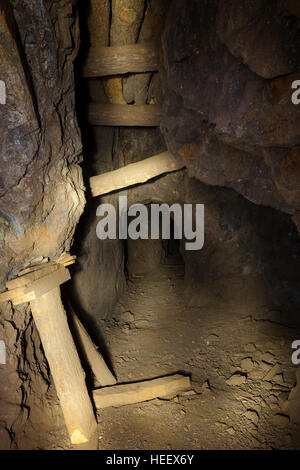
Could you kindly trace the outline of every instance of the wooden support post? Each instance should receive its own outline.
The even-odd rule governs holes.
[[[174,396],[180,392],[190,388],[190,377],[177,374],[175,375],[136,383],[107,387],[102,389],[94,390],[93,396],[96,407],[100,409],[112,406],[113,407],[117,407],[141,402],[151,400],[158,397]]]
[[[10,300],[16,305],[26,302],[30,302],[33,316],[49,365],[59,399],[70,438],[72,444],[78,445],[92,442],[96,431],[96,422],[91,401],[86,387],[85,376],[72,336],[69,329],[66,314],[62,303],[59,286],[70,278],[69,270],[64,266],[74,262],[74,257],[64,256],[56,262],[51,262],[37,266],[32,266],[20,272],[20,276],[6,283],[8,290],[0,295],[0,302]]]
[[[157,71],[159,67],[159,57],[157,44],[153,43],[141,43],[131,45],[104,47],[94,47],[90,48],[88,57],[83,69],[83,73],[84,77],[99,77],[120,74]]]
[[[170,152],[165,152],[160,154],[135,163],[133,163],[119,169],[90,178],[90,184],[92,196],[97,196],[106,194],[110,192],[131,186],[139,183],[143,183],[155,177],[165,173],[175,171],[183,168],[184,164],[174,158]]]
[[[160,125],[161,117],[161,106],[157,105],[127,105],[90,103],[88,109],[88,121],[90,125],[97,126],[128,126],[151,127],[156,127]]]
[[[50,368],[70,438],[72,444],[82,444],[87,442],[91,439],[96,430],[96,423],[91,402],[87,390],[85,382],[85,375],[81,365],[75,345],[69,329],[66,314],[62,304],[59,286],[45,294],[41,297],[31,302],[31,307],[34,320],[37,327]]]
[[[83,352],[87,361],[89,364],[97,380],[101,386],[108,386],[115,385],[117,382],[115,378],[108,368],[102,356],[91,339],[81,322],[71,307],[70,306],[70,310],[72,318],[72,322]]]

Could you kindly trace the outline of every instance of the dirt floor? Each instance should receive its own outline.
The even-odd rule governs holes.
[[[98,412],[98,437],[100,450],[119,450],[160,449],[164,450],[223,449],[300,449],[300,428],[287,417],[286,405],[291,389],[295,391],[296,367],[291,363],[292,341],[300,337],[300,328],[288,323],[284,312],[270,311],[249,306],[249,312],[239,313],[238,308],[230,308],[220,301],[217,295],[203,307],[188,306],[188,300],[183,294],[184,271],[182,266],[161,266],[160,270],[147,277],[139,277],[128,282],[128,288],[121,298],[111,319],[96,321],[106,349],[110,353],[111,364],[119,383],[134,382],[180,372],[190,374],[193,388],[174,397],[156,399],[143,403],[117,408],[108,408]],[[57,449],[71,449],[62,418],[48,435],[49,443],[42,448]]]
[[[145,403],[116,408],[109,408],[99,412],[99,449],[300,449],[298,426],[291,423],[284,411],[284,403],[295,384],[295,367],[291,362],[291,343],[298,333],[288,325],[281,324],[277,312],[257,312],[249,310],[248,314],[230,311],[225,305],[215,303],[204,308],[188,307],[182,294],[183,272],[181,267],[164,266],[154,277],[136,279],[129,282],[128,289],[119,302],[111,320],[99,320],[98,324],[111,355],[112,365],[119,382],[137,381],[170,374],[181,371],[191,375],[193,389],[170,399],[156,399]]]

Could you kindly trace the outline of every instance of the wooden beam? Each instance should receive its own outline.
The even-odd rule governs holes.
[[[159,57],[157,44],[153,43],[140,43],[142,44],[137,44],[121,46],[101,47],[91,47],[85,64],[83,70],[83,76],[87,78],[92,77],[100,77],[121,74],[157,71],[159,67]]]
[[[18,273],[18,277],[21,277],[25,275],[26,274],[32,273],[32,272],[41,270],[42,269],[46,266],[48,268],[49,266],[53,266],[55,263],[51,261],[43,264],[36,265],[32,265],[28,267],[27,268],[22,270]]]
[[[165,152],[160,154],[135,163],[133,163],[119,169],[96,176],[90,178],[90,184],[92,196],[97,196],[101,195],[137,184],[145,182],[153,178],[168,172],[179,170],[184,167],[184,163],[176,160],[170,152]]]
[[[6,282],[6,287],[9,289],[14,289],[18,287],[26,287],[35,281],[43,277],[56,271],[61,267],[58,263],[51,263],[44,264],[39,267],[38,266],[30,269],[30,271],[12,280]]]
[[[190,388],[190,377],[177,374],[176,375],[135,383],[123,385],[117,385],[110,387],[99,389],[93,391],[93,397],[95,404],[98,409],[106,408],[111,406],[116,407],[147,401],[158,397],[173,396],[182,391]]]
[[[33,295],[25,295],[25,291],[26,287],[16,287],[15,289],[9,290],[0,294],[0,302],[6,302],[9,300],[13,301],[13,302],[15,306],[25,302],[30,302],[30,300],[34,300],[36,298],[35,297],[34,293],[30,293]],[[22,300],[24,297],[24,302],[19,302],[19,300]],[[14,302],[18,302],[19,303],[16,303]]]
[[[25,302],[30,302],[33,316],[51,372],[61,405],[71,442],[75,445],[86,445],[97,448],[95,437],[96,429],[96,423],[91,402],[86,388],[85,377],[73,339],[69,329],[67,319],[61,299],[60,290],[60,285],[70,279],[69,271],[63,264],[75,261],[75,257],[67,254],[58,263],[50,262],[37,267],[33,265],[21,271],[20,276],[5,283],[8,290],[0,295],[0,302],[11,300],[15,306]]]
[[[59,269],[52,273],[37,280],[32,282],[29,286],[25,288],[24,293],[27,294],[34,293],[35,297],[37,298],[42,296],[56,287],[66,282],[71,279],[71,277],[68,269],[63,266],[60,266]]]
[[[71,307],[69,306],[72,322],[83,353],[95,376],[97,380],[101,386],[108,386],[115,385],[117,382],[115,378],[108,368],[102,356],[91,339],[81,322]]]
[[[58,286],[69,280],[71,277],[68,269],[66,269],[64,265],[53,263],[48,263],[38,266],[28,268],[20,272],[18,277],[6,283],[8,290],[0,295],[0,302],[11,300],[15,306],[23,303],[32,301]]]
[[[66,315],[61,301],[60,288],[58,287],[39,298],[31,302],[31,307],[34,320],[37,327],[50,368],[70,438],[72,444],[82,444],[88,442],[93,436],[96,430],[96,423],[91,402],[87,390],[85,382],[85,375],[81,365],[73,339],[69,329]]]
[[[90,125],[99,126],[127,126],[150,127],[155,127],[160,125],[161,117],[161,106],[157,105],[130,105],[108,104],[90,103],[88,109],[88,121]]]

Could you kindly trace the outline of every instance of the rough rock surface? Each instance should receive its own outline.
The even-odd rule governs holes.
[[[192,1],[174,0],[170,8],[163,39],[164,59],[164,115],[161,127],[169,147],[176,157],[184,159],[191,174],[207,184],[230,187],[255,203],[271,206],[291,214],[300,210],[300,118],[299,107],[291,102],[293,80],[299,79],[300,27],[298,2],[269,2],[262,0],[247,3],[237,0],[225,2],[217,0]]]
[[[0,129],[2,137],[0,152],[0,289],[4,290],[4,283],[34,258],[41,256],[53,258],[70,248],[75,227],[84,208],[85,200],[81,170],[78,164],[81,160],[81,138],[75,114],[73,63],[77,53],[79,33],[74,0],[14,0],[10,2],[2,0],[0,4],[0,79],[6,83],[7,103],[0,106]],[[7,365],[0,365],[0,425],[1,435],[0,446],[4,448],[35,448],[41,445],[52,426],[64,425],[38,335],[33,322],[29,306],[24,305],[14,308],[8,303],[0,305],[0,339],[5,341],[7,354]]]
[[[100,219],[96,215],[97,207],[102,203],[109,203],[117,207],[117,195],[109,195],[103,198],[90,198],[85,208],[85,212],[80,221],[76,233],[73,248],[78,257],[78,262],[73,271],[73,280],[70,293],[74,307],[84,322],[88,317],[93,318],[97,316],[105,317],[110,314],[118,297],[124,286],[124,256],[122,240],[101,240],[97,238],[96,227]],[[116,168],[120,165],[119,158],[114,149],[115,129],[98,127],[90,130],[90,137],[89,142],[93,142],[92,148],[86,148],[86,159],[89,165],[88,174],[93,175]]]
[[[208,187],[194,178],[187,178],[185,186],[184,203],[201,203],[205,204],[205,242],[202,250],[183,252],[185,264],[185,296],[190,305],[205,305],[209,300],[213,303],[216,296],[229,308],[235,306],[246,315],[251,303],[253,311],[267,305],[270,311],[285,311],[286,318],[290,321],[297,321],[300,300],[298,282],[298,275],[300,267],[300,257],[299,240],[296,228],[291,221],[288,215],[276,210],[251,203],[236,193],[225,188]]]

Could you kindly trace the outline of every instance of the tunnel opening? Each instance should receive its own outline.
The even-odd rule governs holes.
[[[170,239],[167,240],[163,240],[162,244],[163,248],[163,252],[161,262],[163,265],[174,266],[184,266],[184,261],[181,252],[181,245],[180,240],[175,238],[175,229],[174,220],[175,219],[171,218],[171,232]]]
[[[176,238],[174,218],[171,212],[168,220],[170,224],[169,233],[163,234],[163,226],[162,213],[160,213],[159,222],[159,232],[156,239],[151,238],[134,240],[130,239],[125,240],[124,246],[125,254],[125,271],[129,280],[140,278],[150,277],[159,279],[162,276],[173,269],[184,274],[184,260],[181,253],[182,249],[182,240]],[[151,202],[145,206],[148,214],[148,234],[151,235]],[[128,216],[128,225],[135,219]]]

